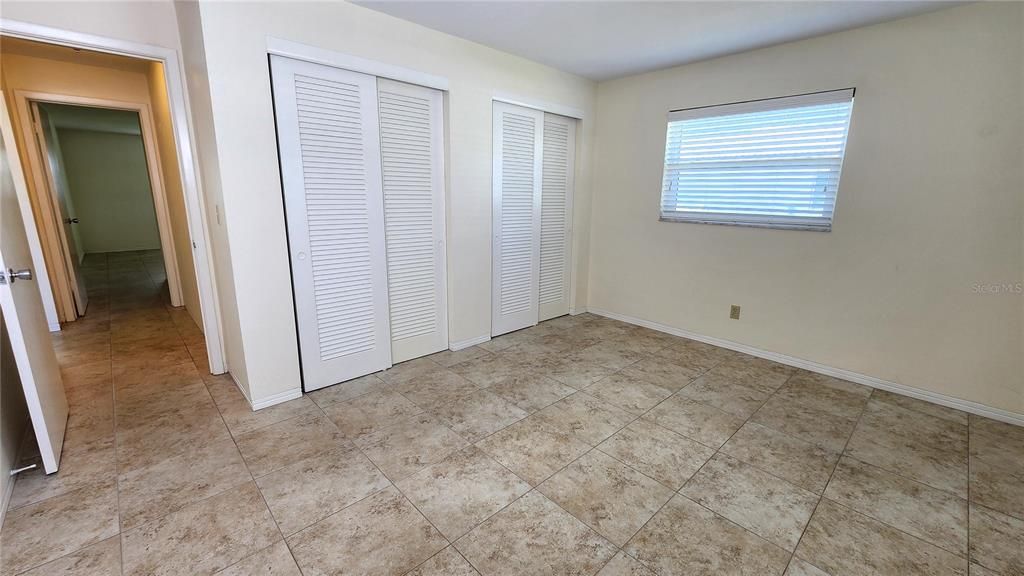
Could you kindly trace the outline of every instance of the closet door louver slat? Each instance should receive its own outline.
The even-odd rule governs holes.
[[[544,118],[542,172],[542,194],[539,277],[539,321],[569,314],[569,286],[571,206],[573,183],[575,140],[575,119],[545,113]]]
[[[399,362],[443,350],[448,347],[444,226],[442,96],[437,90],[382,79],[378,79],[378,88],[387,260],[393,362]]]
[[[492,192],[493,190],[492,332],[494,336],[534,325],[538,320],[538,295],[542,169],[540,159],[543,153],[544,117],[542,112],[494,101],[493,108],[493,129],[494,139]]]
[[[391,363],[380,161],[376,81],[374,77],[310,63],[272,56],[273,85],[300,350],[305,390],[313,390],[387,368]]]

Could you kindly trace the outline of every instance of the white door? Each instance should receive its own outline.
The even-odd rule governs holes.
[[[539,320],[542,321],[564,315],[569,313],[571,228],[576,120],[545,112],[544,118],[542,173],[542,193],[539,282]]]
[[[442,103],[442,93],[437,90],[378,78],[378,90],[386,240],[392,359],[396,363],[448,349],[445,250],[445,224]]]
[[[85,315],[88,303],[88,295],[80,265],[82,256],[72,227],[78,223],[65,176],[60,155],[59,144],[56,139],[54,130],[50,123],[46,113],[35,101],[31,103],[36,119],[36,137],[40,147],[41,156],[45,164],[46,181],[58,212],[56,216],[61,221],[58,227],[62,252],[65,260],[65,267],[71,280],[70,286],[77,309],[78,316]]]
[[[388,368],[391,363],[382,189],[376,77],[271,55],[273,89],[304,388],[313,390]]]
[[[33,276],[35,271],[29,233],[34,242],[38,243],[24,178],[13,140],[13,135],[4,99],[0,92],[0,165],[0,268],[3,272],[3,279],[0,283],[0,311],[7,329],[30,417],[46,473],[57,472],[68,415],[68,407],[57,360],[50,337],[39,287]],[[37,246],[35,252],[41,255],[41,249]]]
[[[544,124],[544,114],[540,111],[499,102],[493,102],[492,231],[492,337],[534,325],[538,322],[538,294],[542,168],[541,164]]]

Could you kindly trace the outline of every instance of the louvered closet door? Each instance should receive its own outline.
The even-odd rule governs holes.
[[[380,127],[391,329],[392,360],[396,363],[440,351],[448,348],[447,325],[445,254],[444,246],[445,228],[442,109],[442,93],[436,90],[378,78]]]
[[[305,390],[313,390],[387,368],[391,364],[380,151],[376,78],[320,65],[271,56],[273,86],[301,361]]]
[[[493,106],[493,157],[492,178],[493,205],[492,272],[492,335],[498,335],[534,325],[538,322],[538,293],[542,168],[541,164],[544,124],[544,114],[539,111],[494,101]]]
[[[567,117],[544,113],[542,173],[542,198],[540,244],[539,289],[539,320],[542,321],[564,315],[569,313],[571,219],[571,204],[573,189],[576,120]]]

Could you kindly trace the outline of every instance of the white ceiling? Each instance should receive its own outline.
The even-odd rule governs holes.
[[[950,6],[953,2],[920,1],[686,2],[510,1],[356,0],[357,4],[595,80],[604,80],[701,60],[871,24]]]

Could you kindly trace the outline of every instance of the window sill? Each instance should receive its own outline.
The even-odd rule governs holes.
[[[793,223],[780,223],[752,222],[725,220],[684,218],[673,218],[663,216],[659,218],[659,222],[678,223],[703,224],[727,226],[789,230],[820,232],[831,232],[831,225],[826,226],[814,225],[804,225]]]

